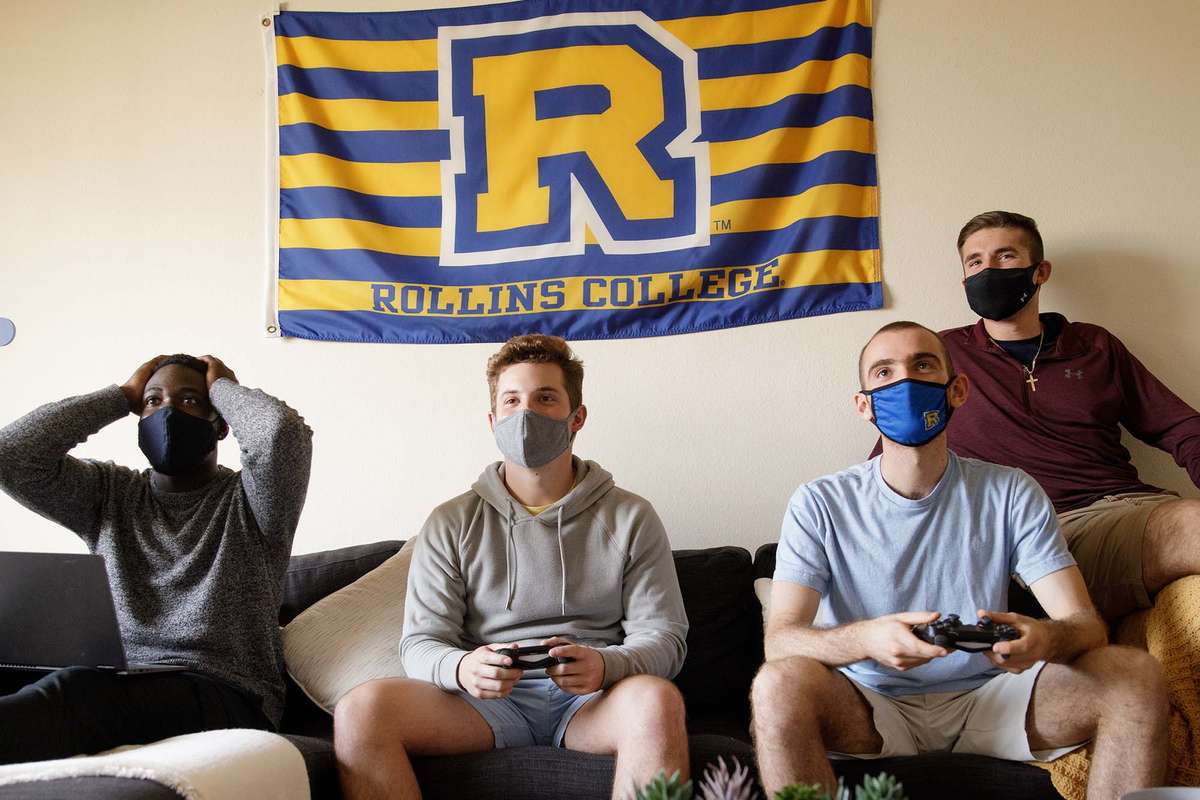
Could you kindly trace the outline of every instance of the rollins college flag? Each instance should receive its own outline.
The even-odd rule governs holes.
[[[871,0],[529,0],[496,5],[396,13],[279,13],[273,23],[278,125],[278,249],[273,282],[281,335],[325,340],[416,343],[493,342],[532,330],[580,339],[656,336],[881,307],[878,206],[870,84]]]

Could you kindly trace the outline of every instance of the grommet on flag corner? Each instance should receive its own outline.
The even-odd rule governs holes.
[[[261,23],[264,28],[271,26],[272,22],[269,17],[264,17],[261,19]]]
[[[268,334],[276,334],[278,330],[277,326],[272,324],[267,326],[266,330]]]

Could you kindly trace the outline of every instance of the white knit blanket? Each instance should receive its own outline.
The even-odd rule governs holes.
[[[65,778],[104,776],[150,780],[165,786],[188,800],[307,800],[311,796],[303,756],[293,744],[281,736],[257,730],[230,729],[182,735],[146,745],[122,747],[98,755],[0,766],[0,786]]]

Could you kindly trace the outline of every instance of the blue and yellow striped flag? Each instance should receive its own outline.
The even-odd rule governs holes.
[[[652,337],[881,306],[877,188],[870,85],[871,15],[870,0],[530,0],[516,3],[417,12],[367,13],[282,12],[275,17],[279,137],[278,321],[283,335],[326,340],[418,343],[491,342],[533,330],[579,339]]]

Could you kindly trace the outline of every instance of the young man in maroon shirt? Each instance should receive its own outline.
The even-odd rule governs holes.
[[[1148,371],[1112,333],[1097,325],[1069,321],[1057,313],[1039,314],[1039,287],[1051,277],[1051,263],[1043,258],[1043,243],[1033,218],[998,210],[976,216],[963,227],[957,240],[968,304],[982,317],[976,324],[941,332],[957,370],[968,375],[974,390],[972,400],[956,411],[948,426],[950,447],[958,454],[1024,469],[1040,483],[1055,505],[1063,531],[1099,610],[1109,621],[1149,604],[1154,593],[1175,579],[1200,572],[1200,500],[1184,499],[1141,481],[1121,440],[1121,425],[1138,438],[1171,454],[1200,487],[1200,415]]]

